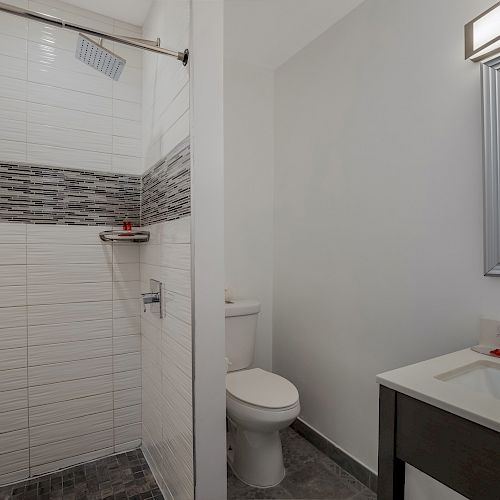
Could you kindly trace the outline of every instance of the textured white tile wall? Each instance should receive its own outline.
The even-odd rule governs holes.
[[[77,38],[76,33],[1,13],[0,18],[0,161],[22,161],[62,167],[140,174],[143,170],[141,105],[142,97],[142,56],[141,51],[106,41],[105,46],[127,59],[127,64],[120,80],[116,82],[78,61],[74,56]],[[113,33],[131,36],[142,36],[142,28],[124,23],[56,0],[6,0],[12,4]]]
[[[0,225],[3,236],[0,246],[0,484],[10,482],[109,454],[135,448],[141,444],[141,348],[139,302],[139,247],[130,245],[109,245],[99,242],[98,232],[104,228],[90,227],[25,225],[8,223]]]
[[[144,166],[146,170],[151,167],[168,153],[182,140],[189,135],[189,70],[174,59],[145,52],[143,56],[143,146]],[[163,46],[181,51],[189,47],[189,33],[190,5],[189,0],[155,0],[143,27],[144,37],[154,39],[160,35]]]
[[[192,381],[191,346],[190,217],[179,220],[150,226],[151,238],[149,243],[141,246],[141,286],[143,292],[149,290],[149,279],[153,278],[165,283],[165,317],[162,321],[149,311],[141,316],[142,354],[143,450],[166,499],[191,500],[194,496],[192,405],[191,385]],[[173,59],[145,53],[143,59],[143,151],[145,171],[160,160],[190,133],[189,114],[189,70]],[[190,12],[190,0],[155,0],[143,27],[144,37],[160,37],[164,46],[182,50],[189,46]]]
[[[26,263],[26,225],[0,224],[0,230],[7,235],[0,244],[0,275],[7,278],[1,282],[3,286],[0,295],[0,324],[0,396],[0,452],[0,483],[15,481],[27,477],[29,469],[28,393],[28,371],[27,324]],[[14,304],[7,296],[10,291],[21,300]],[[16,426],[11,425],[15,420]],[[24,290],[24,299],[21,298]]]
[[[151,242],[141,245],[141,284],[143,293],[149,291],[149,278],[161,280],[165,286],[165,317],[161,319],[149,310],[141,315],[142,355],[143,449],[164,494],[168,499],[189,500],[193,499],[193,440],[192,417],[192,367],[190,273],[190,217],[146,227],[151,233]]]

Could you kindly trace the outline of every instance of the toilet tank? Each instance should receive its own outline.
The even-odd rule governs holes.
[[[228,371],[234,371],[243,369],[252,365],[254,356],[257,323],[257,319],[260,308],[260,303],[255,300],[241,300],[225,304],[225,327],[226,349],[226,356],[228,359]]]

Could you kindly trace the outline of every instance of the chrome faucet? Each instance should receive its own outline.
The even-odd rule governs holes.
[[[160,301],[160,294],[159,292],[155,293],[151,292],[152,293],[144,293],[142,294],[144,306],[144,312],[146,312],[146,305],[148,304],[159,303]]]

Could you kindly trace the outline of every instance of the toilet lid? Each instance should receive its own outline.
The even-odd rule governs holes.
[[[232,372],[226,375],[226,390],[232,396],[246,403],[265,408],[276,409],[290,407],[298,402],[299,396],[297,389],[291,382],[280,376],[263,370],[258,368]]]

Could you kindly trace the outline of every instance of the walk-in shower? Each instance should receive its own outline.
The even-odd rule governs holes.
[[[191,6],[189,0],[0,0],[0,229],[3,235],[0,244],[0,499],[32,495],[85,498],[124,497],[160,498],[190,500],[194,497],[194,453],[191,289],[190,75],[187,51],[178,52],[163,47],[188,48],[191,37]],[[158,283],[162,284],[161,302],[156,301]],[[142,295],[153,304],[144,311]]]

